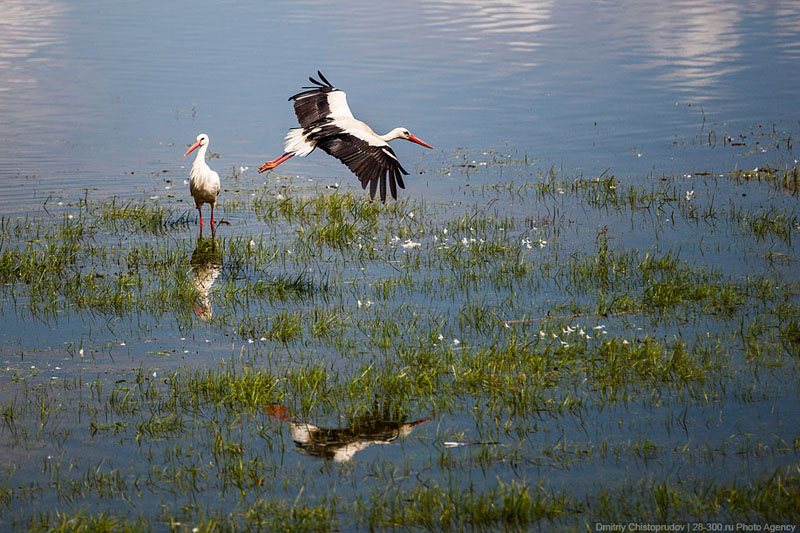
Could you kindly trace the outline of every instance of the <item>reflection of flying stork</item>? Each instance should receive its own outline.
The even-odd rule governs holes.
[[[204,226],[201,207],[203,203],[208,203],[211,207],[211,220],[210,224],[213,232],[215,228],[214,211],[221,185],[218,173],[210,168],[205,161],[206,154],[209,142],[209,138],[207,134],[202,133],[196,137],[196,142],[184,153],[184,158],[193,151],[199,148],[196,158],[192,165],[190,173],[190,192],[194,199],[199,213],[199,223],[201,233]]]
[[[306,454],[337,462],[348,462],[358,452],[374,444],[385,444],[393,442],[399,437],[405,437],[418,426],[431,420],[426,418],[411,422],[406,422],[402,419],[393,419],[380,412],[360,418],[341,428],[322,428],[309,423],[302,422],[292,419],[286,409],[279,405],[269,405],[266,412],[275,418],[290,423],[292,439],[300,450]]]
[[[363,189],[370,185],[370,196],[373,200],[379,183],[380,185],[380,199],[385,202],[387,176],[392,197],[397,199],[397,187],[405,188],[402,175],[408,173],[401,165],[387,141],[402,138],[429,148],[433,147],[411,134],[406,128],[396,128],[384,135],[378,135],[368,125],[354,117],[348,105],[345,93],[335,87],[318,71],[319,81],[311,77],[309,79],[314,86],[304,87],[305,91],[292,96],[295,112],[301,127],[290,129],[286,136],[284,154],[262,165],[257,171],[263,172],[274,168],[295,155],[303,157],[311,153],[317,146],[343,163],[358,177]]]

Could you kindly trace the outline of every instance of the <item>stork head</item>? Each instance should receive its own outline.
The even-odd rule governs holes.
[[[408,129],[403,127],[398,127],[400,128],[396,128],[387,134],[388,139],[384,140],[398,139],[402,138],[418,144],[427,148],[432,149],[433,147],[412,134]]]
[[[206,146],[209,142],[209,138],[207,134],[202,133],[197,136],[195,143],[185,152],[184,157],[185,157],[192,152],[198,148],[202,146]]]

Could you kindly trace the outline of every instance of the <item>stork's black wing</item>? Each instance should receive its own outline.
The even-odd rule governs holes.
[[[319,70],[318,75],[322,81],[309,76],[309,81],[315,85],[303,87],[304,91],[291,96],[288,100],[293,100],[295,113],[301,126],[306,128],[322,120],[328,120],[338,118],[354,118],[346,100],[346,94],[332,85]]]
[[[402,175],[409,174],[400,164],[393,150],[388,145],[376,146],[354,135],[344,132],[334,135],[329,135],[317,143],[319,147],[327,153],[343,162],[359,179],[364,190],[369,183],[370,189],[370,196],[373,200],[377,189],[380,184],[380,200],[385,203],[387,180],[392,198],[397,199],[397,187],[405,188]]]

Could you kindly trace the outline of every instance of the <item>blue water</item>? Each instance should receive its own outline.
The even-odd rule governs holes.
[[[407,143],[393,143],[406,167],[429,169],[458,148],[525,155],[544,169],[555,166],[569,174],[597,175],[607,169],[624,176],[668,175],[793,163],[797,153],[787,149],[800,134],[800,73],[800,4],[794,2],[747,3],[685,2],[501,2],[455,1],[386,3],[275,2],[19,2],[9,0],[0,7],[0,66],[6,74],[0,80],[0,207],[36,206],[52,192],[97,188],[101,195],[158,190],[158,173],[186,173],[183,150],[201,130],[209,134],[221,168],[243,166],[253,169],[281,152],[283,133],[296,122],[287,100],[318,68],[347,93],[354,113],[381,133],[401,124],[437,148],[434,154]],[[284,167],[286,172],[354,183],[348,170],[322,153]],[[444,193],[435,184],[417,185],[412,178],[408,195],[435,197]],[[725,135],[740,139],[742,146],[724,145]]]
[[[220,216],[233,222],[221,230],[225,244],[238,237],[291,242],[296,227],[261,224],[249,211],[226,209],[226,188],[272,192],[287,179],[357,188],[357,181],[344,166],[322,152],[291,160],[274,172],[258,176],[254,168],[281,153],[285,131],[297,124],[289,98],[319,69],[347,95],[354,114],[382,133],[403,125],[436,148],[432,151],[399,140],[392,145],[410,174],[404,196],[461,207],[479,204],[495,215],[537,221],[557,212],[563,217],[530,237],[553,241],[540,252],[547,258],[592,253],[596,229],[610,224],[613,246],[646,252],[673,250],[692,265],[706,265],[736,279],[766,270],[787,283],[797,282],[795,243],[740,235],[723,218],[728,194],[745,195],[756,211],[765,206],[796,213],[798,198],[759,184],[742,185],[730,193],[723,175],[735,169],[797,166],[800,130],[800,2],[619,2],[454,0],[391,2],[364,1],[174,2],[5,0],[0,8],[0,216],[57,211],[89,193],[94,201],[115,196],[184,205],[190,211],[186,179],[191,159],[181,156],[200,131],[211,135],[212,166],[223,176]],[[730,387],[745,385],[750,372],[763,372],[752,399],[729,390],[707,400],[685,401],[667,389],[663,404],[647,401],[586,408],[590,416],[555,415],[478,427],[471,412],[479,398],[414,429],[406,439],[363,447],[348,471],[297,453],[289,428],[258,412],[225,436],[247,444],[247,454],[307,485],[309,495],[361,494],[384,487],[375,470],[398,463],[412,473],[402,482],[412,489],[417,479],[487,486],[516,479],[582,494],[629,479],[749,480],[796,461],[797,370],[745,364],[737,344]],[[182,367],[214,367],[229,358],[278,373],[307,364],[322,364],[333,373],[355,368],[370,358],[371,340],[346,357],[311,343],[311,350],[241,338],[230,324],[190,322],[174,313],[117,317],[83,310],[39,318],[28,313],[24,287],[16,285],[0,303],[0,363],[5,368],[0,397],[26,399],[18,383],[56,387],[71,379],[133,387],[131,375],[143,367],[155,382]],[[133,436],[136,419],[119,436],[103,431],[88,436],[86,414],[66,413],[43,429],[29,416],[31,449],[17,450],[10,428],[0,432],[10,485],[31,477],[46,485],[51,454],[76,476],[99,464],[144,477],[151,476],[117,457],[159,457],[175,443],[202,448],[210,444],[200,424],[179,439],[141,444]],[[589,210],[574,198],[519,201],[511,193],[484,193],[483,185],[537,180],[554,168],[559,177],[615,176],[656,190],[667,175],[677,197],[696,189],[699,206],[717,202],[721,214],[711,230],[678,214]],[[408,302],[379,301],[402,319],[415,305],[441,319],[449,337],[477,345],[487,337],[458,324],[459,308],[472,298],[509,313],[508,319],[543,315],[580,297],[549,281],[507,310],[505,289],[465,294],[417,290]],[[669,321],[637,316],[607,321],[612,335],[674,339],[741,327],[737,320]],[[385,277],[386,264],[344,265],[336,257],[315,262],[314,280],[340,275],[353,284],[352,299],[375,295],[372,277]],[[156,515],[164,502],[175,512],[195,496],[167,494],[170,482],[154,480],[137,502],[145,514]],[[244,277],[270,279],[296,267],[286,256],[258,272],[247,265],[236,271],[225,254],[217,290]],[[476,448],[443,449],[448,441],[493,442],[519,452],[520,464],[479,463]],[[223,513],[241,501],[236,490],[220,490],[221,478],[208,480],[199,502]],[[192,225],[152,238],[192,256],[196,233]],[[630,443],[646,438],[660,447],[657,466],[632,455]],[[296,486],[284,482],[247,495],[295,499]],[[59,503],[51,493],[22,502],[16,517]],[[753,434],[774,453],[737,455],[735,450]],[[260,302],[236,311],[267,316],[283,305]],[[125,251],[128,236],[122,231],[100,236]],[[332,415],[304,422],[332,428],[344,422]],[[53,435],[73,422],[79,428],[61,445]],[[63,390],[73,406],[88,385]],[[113,511],[115,502],[90,496],[75,504],[102,502]],[[767,266],[769,252],[790,258]],[[702,443],[726,453],[701,453]],[[442,459],[459,463],[450,470],[437,464]],[[223,305],[223,295],[212,293],[213,305]],[[425,253],[436,246],[426,234]],[[685,434],[674,418],[685,417]],[[304,399],[287,398],[288,409]]]

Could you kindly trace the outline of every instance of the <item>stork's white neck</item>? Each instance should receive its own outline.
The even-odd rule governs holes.
[[[201,166],[208,166],[206,162],[206,155],[208,144],[203,145],[198,148],[197,154],[192,166],[194,167]]]
[[[386,142],[403,137],[403,133],[404,129],[399,127],[398,127],[383,135],[379,136],[382,140]]]

